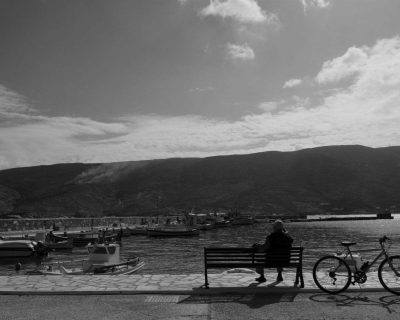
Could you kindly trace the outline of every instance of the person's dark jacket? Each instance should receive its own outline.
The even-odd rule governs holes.
[[[290,235],[283,231],[276,231],[267,236],[264,246],[266,250],[266,263],[270,262],[273,264],[281,264],[283,265],[289,262],[290,254],[289,250],[292,246],[293,240]]]

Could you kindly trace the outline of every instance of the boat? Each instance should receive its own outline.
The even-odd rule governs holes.
[[[36,242],[40,242],[47,246],[50,249],[55,251],[72,250],[73,248],[73,239],[71,238],[57,236],[55,235],[51,232],[46,234],[45,232],[37,232],[35,236],[35,240]]]
[[[67,238],[72,238],[73,244],[73,246],[79,247],[83,247],[91,243],[99,242],[100,239],[101,241],[102,242],[108,242],[119,241],[120,237],[116,234],[108,234],[107,235],[108,231],[103,231],[103,234],[101,230],[97,231],[91,231],[93,230],[89,231],[82,231],[78,233],[71,233],[67,234]]]
[[[165,237],[194,236],[198,236],[199,234],[199,230],[194,228],[190,228],[185,226],[177,225],[166,225],[164,226],[155,227],[149,228],[147,230],[147,235],[151,237]]]
[[[43,245],[42,243],[29,240],[0,240],[0,258],[17,258],[34,257],[38,257],[38,258],[46,256],[50,250],[47,246]]]
[[[131,236],[132,235],[147,235],[147,231],[148,227],[144,225],[140,225],[142,226],[136,226],[130,227]]]
[[[214,223],[202,223],[204,224],[200,224],[196,225],[196,228],[200,230],[211,230],[216,228]]]
[[[220,220],[215,222],[215,227],[218,228],[222,228],[229,227],[230,225],[230,221],[228,220]]]
[[[120,259],[120,245],[115,243],[103,243],[99,244],[91,244],[87,246],[88,250],[88,259],[84,260],[60,261],[42,265],[37,269],[27,272],[29,274],[56,275],[84,275],[91,274],[124,275],[131,274],[141,269],[145,264],[139,257],[135,256],[125,261]]]
[[[255,220],[253,218],[249,217],[236,217],[231,220],[231,225],[239,226],[244,225],[251,225],[255,223]]]

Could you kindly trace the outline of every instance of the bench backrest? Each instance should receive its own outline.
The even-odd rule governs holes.
[[[234,248],[226,247],[214,248],[204,248],[204,257],[206,265],[220,266],[249,265],[270,267],[283,266],[296,266],[302,263],[302,257],[303,247],[291,247],[288,251],[282,252],[277,251],[275,252],[257,252],[252,248]]]

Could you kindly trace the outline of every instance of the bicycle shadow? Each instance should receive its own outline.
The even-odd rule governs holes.
[[[353,296],[342,294],[333,295],[321,293],[310,296],[309,299],[315,302],[328,303],[336,304],[337,307],[351,307],[363,305],[367,306],[379,306],[385,309],[389,313],[396,313],[397,311],[391,309],[391,307],[396,306],[400,307],[400,296],[394,295],[383,296],[376,299],[365,296],[365,293],[358,293],[357,295]]]

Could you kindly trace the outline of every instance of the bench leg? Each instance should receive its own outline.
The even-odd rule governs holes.
[[[300,288],[304,288],[304,282],[302,268],[300,270]]]
[[[296,276],[295,285],[296,287],[299,283],[300,281],[300,288],[304,288],[304,282],[302,268],[300,265],[297,269]]]
[[[204,287],[207,289],[209,289],[208,277],[207,270],[206,268],[205,270],[205,280]]]

